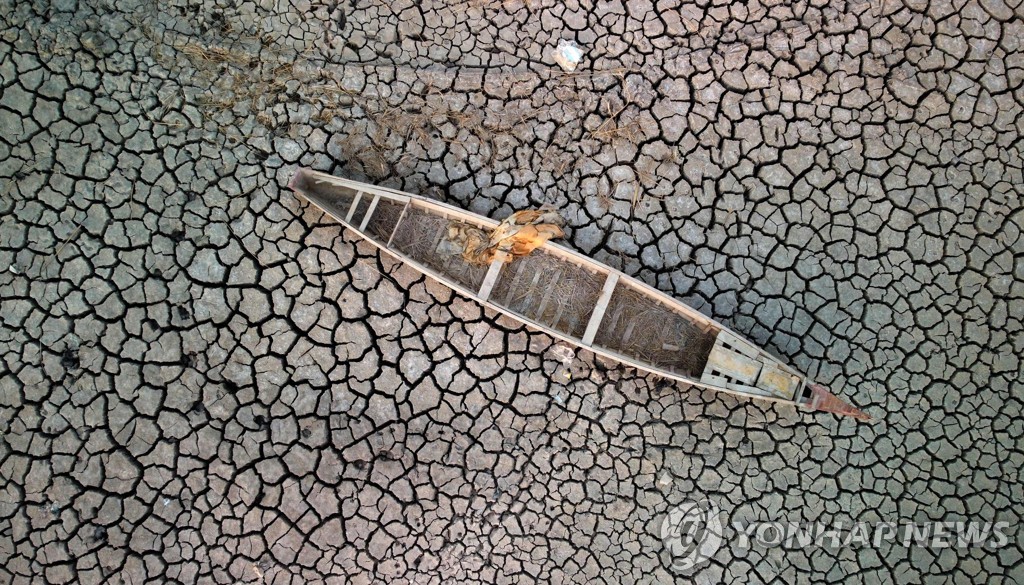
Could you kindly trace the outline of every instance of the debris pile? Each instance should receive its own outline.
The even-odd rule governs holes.
[[[485,230],[463,222],[452,222],[448,229],[448,239],[460,246],[463,259],[472,264],[490,264],[500,253],[504,253],[504,261],[508,262],[515,258],[527,255],[550,239],[561,237],[565,234],[561,228],[564,223],[563,218],[554,210],[522,210],[514,213],[505,219],[488,234]]]

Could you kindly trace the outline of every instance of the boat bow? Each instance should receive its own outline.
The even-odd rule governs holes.
[[[807,410],[828,412],[844,416],[850,416],[869,423],[872,419],[868,414],[841,399],[833,394],[825,387],[816,383],[809,383],[808,386],[810,393],[803,405]]]

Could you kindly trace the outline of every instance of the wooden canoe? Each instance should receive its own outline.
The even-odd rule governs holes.
[[[550,241],[527,256],[506,263],[499,259],[487,266],[470,265],[461,257],[459,248],[448,240],[448,227],[452,221],[462,221],[490,230],[499,222],[428,198],[357,182],[306,169],[298,169],[290,184],[292,189],[326,213],[386,253],[469,298],[525,324],[571,344],[647,372],[693,385],[741,396],[787,403],[809,410],[825,411],[870,420],[866,414],[838,398],[820,385],[716,321],[673,298],[621,272]]]

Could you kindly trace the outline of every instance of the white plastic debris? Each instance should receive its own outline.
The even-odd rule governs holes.
[[[575,358],[575,352],[573,348],[567,344],[563,343],[557,343],[552,345],[549,351],[552,358],[562,363],[563,365],[568,366],[572,364]]]
[[[574,71],[581,60],[584,54],[583,50],[576,45],[573,41],[561,40],[557,46],[553,53],[553,58],[566,72],[570,72]]]

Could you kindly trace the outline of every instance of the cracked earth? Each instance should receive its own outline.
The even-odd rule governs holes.
[[[0,583],[138,583],[687,582],[1019,582],[1024,580],[1018,525],[1024,496],[1022,399],[1024,64],[1024,8],[996,0],[959,2],[798,0],[794,2],[415,1],[23,2],[1,0],[0,19]],[[689,388],[557,346],[551,338],[468,302],[360,242],[284,187],[298,165],[430,196],[497,218],[526,206],[553,205],[568,219],[566,244],[682,299],[813,375],[878,418],[869,425]],[[740,548],[730,524],[757,520],[849,522],[1005,521],[1011,543],[1003,548]],[[660,541],[659,522],[674,505],[705,495],[720,505],[727,543],[697,574],[677,575]],[[566,38],[587,52],[575,73],[558,70],[549,51]]]

